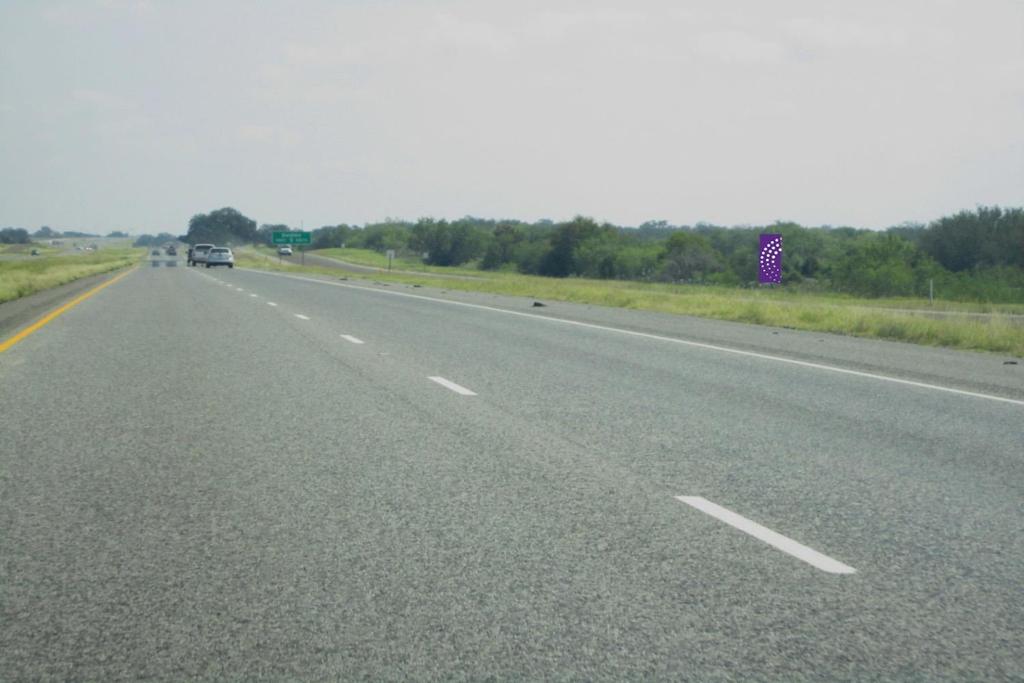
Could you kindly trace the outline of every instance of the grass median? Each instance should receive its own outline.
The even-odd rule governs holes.
[[[475,279],[439,278],[447,269],[432,267],[429,277],[409,273],[381,272],[362,278],[452,290],[469,291],[696,316],[730,321],[962,349],[1005,353],[1024,358],[1024,325],[1011,316],[1024,313],[1024,306],[953,303],[930,305],[925,301],[910,299],[866,299],[833,294],[808,294],[776,289],[751,289],[572,278],[564,279],[465,269],[451,269],[451,275],[474,274]],[[340,277],[339,270],[282,263],[261,255],[239,254],[239,266],[289,272],[301,272]],[[377,259],[346,248],[333,256],[364,265],[377,265]],[[956,313],[988,313],[983,319],[960,316]],[[945,311],[951,316],[937,320],[927,315]],[[350,280],[361,277],[348,273]]]
[[[139,262],[145,249],[106,249],[86,254],[70,256],[44,256],[34,257],[30,260],[0,261],[0,303],[22,297],[85,277],[119,269]]]

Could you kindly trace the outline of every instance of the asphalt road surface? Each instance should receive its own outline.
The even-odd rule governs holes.
[[[995,356],[566,304],[532,307],[532,300],[303,279],[258,271],[139,267],[0,354],[0,678],[7,680],[359,679],[1022,680],[1024,671],[1024,369]]]
[[[291,256],[279,256],[279,259],[294,264],[300,264],[304,262],[309,265],[330,268],[335,268],[358,274],[371,274],[381,272],[386,269],[360,265],[314,254],[295,251]]]

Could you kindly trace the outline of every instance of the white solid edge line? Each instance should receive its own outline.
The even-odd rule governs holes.
[[[675,496],[676,499],[709,515],[823,571],[835,574],[852,574],[856,572],[854,568],[823,554],[708,500],[697,496]]]
[[[365,344],[362,340],[350,335],[342,334],[340,337],[354,344]]]
[[[387,295],[404,297],[490,311],[510,315],[587,328],[613,332],[626,335],[662,341],[790,364],[805,367],[939,391],[1024,406],[1024,400],[1015,399],[958,389],[871,373],[737,349],[596,324],[544,316],[465,302],[453,301],[402,292],[391,291],[314,279],[300,276],[246,269],[249,272],[304,281],[313,283],[372,292]]]
[[[476,396],[476,393],[464,387],[439,376],[430,376],[429,379],[453,391],[462,395],[472,396]]]
[[[310,320],[310,318],[309,317],[302,314],[297,314],[296,312],[295,317],[296,317],[303,320]]]
[[[267,304],[267,305],[276,307],[277,305],[277,303],[268,301]]]

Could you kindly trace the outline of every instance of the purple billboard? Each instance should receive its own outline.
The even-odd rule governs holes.
[[[759,283],[781,283],[782,238],[782,234],[760,234],[759,267]]]

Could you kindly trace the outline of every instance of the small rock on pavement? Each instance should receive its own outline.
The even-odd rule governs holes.
[[[535,301],[534,301],[532,305],[534,307],[544,307],[547,305],[541,302]]]

